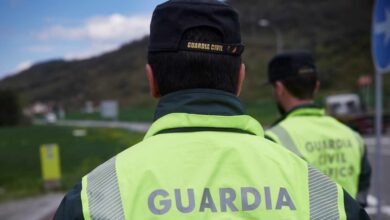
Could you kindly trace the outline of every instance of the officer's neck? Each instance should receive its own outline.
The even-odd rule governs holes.
[[[281,103],[284,111],[286,112],[290,112],[291,110],[296,108],[300,106],[307,105],[315,104],[313,103],[315,102],[311,99],[305,99],[305,100],[293,98],[294,99],[287,99],[283,102]]]
[[[173,113],[203,114],[206,115],[220,115],[227,116],[244,115],[244,109],[240,101],[237,96],[231,93],[219,90],[211,89],[191,89],[187,90],[183,90],[171,93],[161,97],[157,106],[154,117],[154,121],[168,114]]]

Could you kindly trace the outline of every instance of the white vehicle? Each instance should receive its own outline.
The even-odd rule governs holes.
[[[341,94],[337,95],[329,96],[326,99],[326,103],[327,109],[330,114],[334,116],[354,116],[362,114],[362,111],[360,97],[356,94]]]
[[[50,112],[46,114],[45,117],[47,123],[53,123],[57,122],[57,117],[54,113]]]
[[[353,129],[363,134],[373,134],[375,125],[374,123],[375,119],[373,112],[366,112],[362,107],[360,97],[356,94],[340,94],[338,95],[328,96],[326,99],[326,108],[329,114],[333,116]],[[385,113],[384,112],[383,119],[383,131],[385,132],[390,131],[390,115]]]

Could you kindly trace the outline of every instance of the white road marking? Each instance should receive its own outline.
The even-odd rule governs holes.
[[[377,210],[378,202],[377,198],[371,195],[368,195],[367,199],[368,205],[369,206],[365,208],[366,212],[370,215],[373,215],[377,213]],[[390,206],[388,205],[383,205],[382,207],[381,205],[381,210],[382,214],[389,216],[390,216]]]
[[[113,121],[104,121],[82,120],[60,120],[55,123],[53,123],[53,125],[64,126],[85,127],[93,127],[114,128],[120,128],[142,133],[145,133],[150,128],[151,124],[152,123],[135,122]],[[33,124],[37,125],[46,124],[48,123],[43,120],[35,120],[34,119]]]

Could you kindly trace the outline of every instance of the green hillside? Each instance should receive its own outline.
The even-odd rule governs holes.
[[[359,76],[373,73],[370,49],[370,33],[372,0],[323,0],[319,1],[305,0],[294,1],[282,0],[231,0],[230,3],[239,10],[241,17],[243,37],[246,45],[246,50],[244,54],[244,61],[247,67],[247,78],[242,95],[245,102],[252,103],[259,99],[269,99],[271,92],[271,88],[263,86],[265,79],[267,62],[275,53],[275,36],[271,29],[258,27],[257,21],[262,18],[266,18],[281,29],[285,45],[285,50],[304,49],[312,51],[316,56],[321,74],[323,88],[322,93],[327,94],[341,92],[354,92],[357,88],[356,81]],[[146,62],[147,38],[124,45],[118,50],[94,58],[78,61],[68,61],[56,60],[38,64],[18,74],[0,81],[0,89],[10,89],[18,91],[24,104],[39,100],[59,102],[69,108],[79,108],[86,100],[97,101],[104,99],[119,99],[122,106],[135,105],[149,106],[155,103],[149,98],[144,68]],[[385,87],[388,96],[390,83],[385,76]]]

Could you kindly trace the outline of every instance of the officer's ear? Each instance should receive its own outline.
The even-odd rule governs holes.
[[[245,73],[246,75],[245,70],[246,72],[245,68],[245,64],[242,63],[240,67],[239,76],[236,95],[239,96],[241,93],[242,88],[245,77]]]
[[[149,65],[151,64],[147,64],[146,67],[146,74],[148,78],[149,83],[150,93],[154,98],[159,98],[161,97],[160,93],[158,89],[157,82],[155,79],[153,71],[151,66]]]
[[[274,91],[277,96],[277,97],[281,97],[286,91],[286,89],[284,85],[281,81],[280,82],[279,80],[275,82],[274,87]]]
[[[319,90],[321,85],[320,81],[317,80],[316,85],[314,92],[314,95],[318,93]]]

